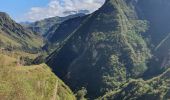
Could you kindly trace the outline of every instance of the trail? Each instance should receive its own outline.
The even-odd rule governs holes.
[[[165,41],[166,43],[166,39],[167,41],[170,37],[170,32],[160,43],[156,46],[155,51],[157,51],[161,46]]]
[[[56,100],[58,89],[58,81],[57,79],[56,84],[54,90],[52,99],[50,100]]]

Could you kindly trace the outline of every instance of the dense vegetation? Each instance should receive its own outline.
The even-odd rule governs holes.
[[[140,95],[147,97],[143,99],[151,97],[155,95],[152,99],[156,98],[161,99],[165,97],[166,92],[162,92],[165,94],[158,94],[161,92],[166,90],[161,90],[161,86],[159,90],[151,89],[155,87],[150,83],[159,84],[156,87],[159,87],[160,84],[151,79],[149,80],[153,82],[147,83],[147,81],[139,80],[137,78],[142,78],[146,79],[152,77],[161,73],[167,69],[169,65],[169,45],[168,47],[169,40],[168,21],[169,17],[169,13],[165,12],[170,10],[170,8],[166,0],[163,1],[159,0],[137,0],[107,0],[101,8],[95,12],[89,15],[84,19],[79,26],[74,29],[74,31],[67,32],[68,36],[62,42],[56,46],[56,51],[51,54],[47,59],[47,63],[60,78],[64,80],[72,89],[76,91],[84,87],[87,91],[87,97],[93,99],[108,93],[113,93],[110,97],[117,100],[121,93],[113,90],[120,90],[125,91],[124,95],[120,97],[127,99],[133,98],[136,99],[140,99]],[[56,30],[53,36],[57,37],[57,36],[61,34],[64,36],[65,30]],[[140,83],[146,84],[149,88],[143,91],[139,92],[139,96],[136,91],[147,88],[144,86],[140,88]],[[169,89],[167,83],[170,82],[163,78],[160,81],[164,82],[165,81],[167,92]],[[129,91],[135,92],[132,96],[125,93]],[[132,81],[128,81],[132,78],[138,80]],[[60,38],[56,38],[55,42],[61,39]],[[146,96],[149,92],[153,95]],[[71,25],[69,22],[67,26]],[[154,93],[156,90],[158,93]],[[156,4],[153,6],[151,5]],[[126,91],[124,89],[125,87]]]
[[[101,100],[130,100],[128,99],[135,100],[168,100],[170,97],[170,83],[169,85],[170,79],[170,69],[167,70],[167,71],[160,75],[156,77],[149,80],[145,81],[141,79],[135,80],[131,80],[122,86],[121,87],[120,89],[116,90],[115,90],[111,92],[105,93],[107,94],[102,97],[98,99]]]
[[[126,4],[123,0],[108,0],[104,5],[104,6],[97,11],[86,18],[78,28],[67,37],[61,46],[61,50],[60,51],[52,54],[48,59],[47,63],[59,77],[65,80],[73,90],[78,89],[82,87],[86,88],[89,94],[88,95],[93,98],[94,97],[99,96],[110,90],[120,87],[127,79],[132,78],[138,77],[144,73],[147,69],[146,60],[150,58],[150,52],[142,36],[141,37],[141,32],[145,32],[146,27],[146,23],[142,20],[138,20],[133,9]],[[62,67],[56,67],[60,65]]]

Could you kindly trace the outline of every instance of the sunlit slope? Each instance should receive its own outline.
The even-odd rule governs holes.
[[[18,49],[27,51],[36,50],[37,50],[42,46],[43,42],[42,38],[38,35],[26,29],[19,24],[12,20],[6,13],[2,12],[0,12],[0,48],[3,48],[11,50],[12,49]]]
[[[43,64],[39,65],[27,66],[23,66],[20,64],[19,64],[18,60],[5,55],[0,55],[0,99],[3,100],[75,100],[75,98],[73,94],[69,88],[58,78],[54,75],[48,67],[47,65]]]

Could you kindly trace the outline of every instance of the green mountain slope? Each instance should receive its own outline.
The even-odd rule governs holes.
[[[24,28],[20,25],[11,19],[6,13],[0,12],[0,48],[7,49],[16,49],[20,50],[29,51],[38,50],[43,44],[43,39],[38,35]]]
[[[80,13],[72,15],[71,15],[64,17],[57,17],[57,16],[55,17],[47,18],[43,20],[38,21],[28,24],[24,24],[22,25],[29,29],[33,31],[34,32],[44,35],[46,37],[52,32],[50,31],[55,31],[61,23],[69,19],[71,19],[79,16],[83,16],[86,14]]]
[[[74,91],[78,100],[87,98],[91,100],[97,99],[102,100],[166,100],[170,99],[170,68],[169,70],[170,62],[170,21],[169,23],[170,15],[170,0],[107,0],[103,6],[93,13],[88,15],[78,14],[65,17],[55,17],[42,20],[25,26],[27,29],[18,24],[10,18],[7,14],[0,12],[0,91],[0,99],[7,100],[74,100],[76,99],[72,91]],[[39,33],[43,34],[44,38],[47,39],[47,43],[42,47],[43,43],[43,38],[37,34]],[[34,65],[30,65],[33,63],[41,63],[45,61],[46,64]],[[44,52],[40,52],[40,50],[44,50]],[[33,62],[33,58],[37,58]],[[49,56],[48,53],[52,53]],[[23,66],[25,65],[29,65],[31,66]],[[32,32],[33,30],[36,34]]]
[[[168,26],[170,25],[169,20],[168,22],[170,15],[170,13],[168,13],[170,9],[170,4],[169,6],[170,1],[168,0],[139,0],[136,5],[139,9],[138,13],[140,16],[140,18],[146,19],[149,23],[149,29],[145,35],[150,36],[151,41],[152,39],[152,44],[156,45],[156,46],[169,34],[170,30]]]
[[[64,84],[56,75],[52,73],[50,68],[45,64],[36,65],[30,65],[31,63],[32,59],[33,59],[37,56],[39,51],[40,51],[43,44],[43,40],[42,37],[24,28],[20,25],[11,19],[6,13],[0,12],[0,99],[3,100],[75,100],[75,96],[74,95],[67,85]],[[31,66],[23,66],[25,65],[29,65]]]
[[[86,16],[82,16],[73,18],[63,22],[64,23],[61,23],[57,28],[55,24],[50,30],[49,31],[49,32],[46,37],[48,41],[48,42],[43,48],[44,50],[51,51],[51,52],[55,50],[60,44],[61,43],[66,39],[64,38],[67,38],[74,30],[80,26],[84,19],[85,19],[89,16],[87,14]]]
[[[170,13],[168,13],[170,9],[170,4],[169,6],[170,1],[168,0],[140,0],[136,3],[136,7],[138,10],[138,12],[137,12],[141,19],[145,19],[148,21],[148,25],[149,27],[147,31],[142,35],[149,39],[150,50],[151,49],[154,56],[153,57],[149,65],[154,67],[150,67],[150,71],[147,73],[151,75],[151,73],[158,73],[161,71],[159,70],[164,70],[168,68],[170,65],[169,61],[170,63],[169,57],[170,59],[169,53],[170,45],[169,47],[170,35],[170,27],[169,29],[170,22],[169,24]]]
[[[141,37],[141,32],[145,32],[147,26],[145,20],[138,20],[138,16],[136,15],[134,7],[131,2],[127,2],[123,0],[107,0],[103,6],[97,11],[92,14],[85,19],[80,26],[71,33],[60,46],[60,47],[47,58],[47,63],[59,77],[63,79],[74,90],[84,87],[88,90],[88,97],[92,98],[96,98],[96,97],[101,95],[110,90],[118,88],[124,83],[125,83],[127,79],[141,76],[147,69],[146,63],[150,56],[150,52],[142,36]]]
[[[98,99],[105,100],[130,100],[128,99],[135,100],[168,100],[170,97],[170,83],[169,85],[170,79],[170,69],[167,70],[167,71],[160,75],[152,79],[145,81],[141,79],[142,80],[132,80],[123,86],[119,89],[115,91],[109,92],[106,95]]]
[[[75,100],[75,98],[73,94],[69,88],[57,77],[52,73],[48,66],[44,64],[31,66],[23,66],[18,64],[18,60],[14,58],[4,55],[0,54],[0,99],[3,100]]]

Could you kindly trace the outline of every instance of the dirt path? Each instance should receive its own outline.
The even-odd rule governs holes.
[[[52,99],[50,100],[56,100],[58,89],[58,81],[57,79],[56,84],[54,90]]]

